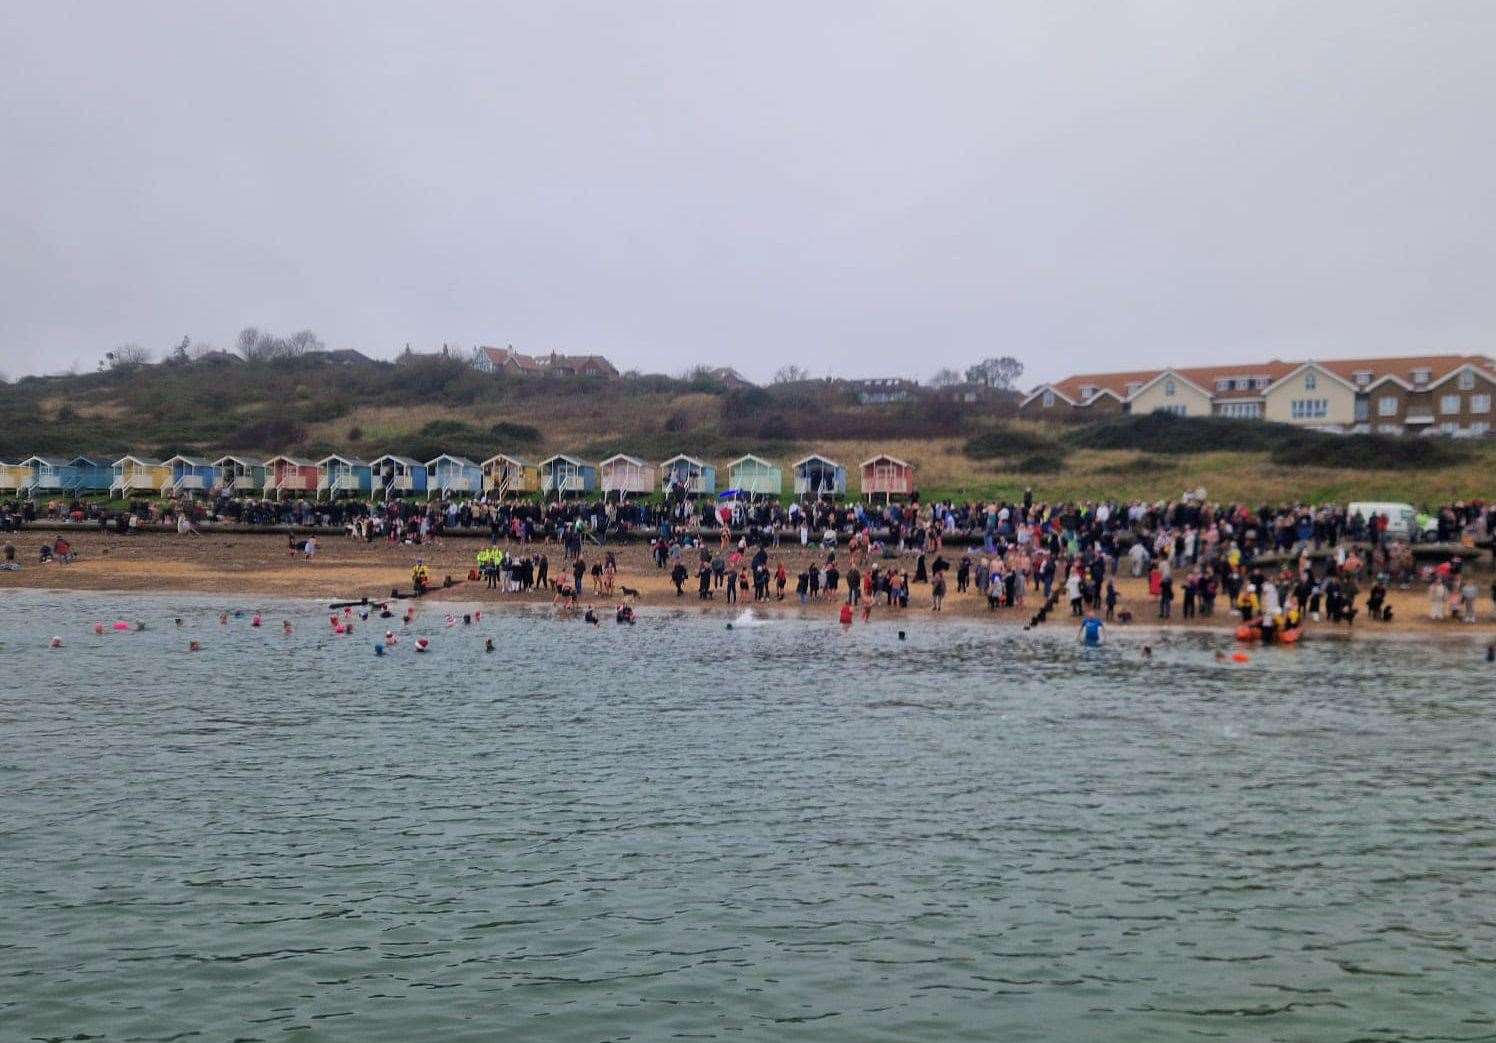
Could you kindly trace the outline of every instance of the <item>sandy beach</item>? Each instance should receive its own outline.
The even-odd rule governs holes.
[[[435,588],[427,598],[497,605],[549,604],[551,591],[516,594],[489,591],[482,581],[467,581],[477,551],[488,544],[482,539],[451,538],[418,546],[357,541],[344,537],[322,537],[313,561],[291,554],[284,534],[208,533],[197,537],[153,532],[124,537],[88,528],[68,533],[78,556],[71,564],[38,564],[40,546],[56,537],[54,532],[35,531],[7,534],[23,567],[18,572],[0,572],[0,587],[147,593],[186,592],[336,599],[385,598],[395,589],[410,591],[410,570],[418,559],[427,563]],[[678,598],[665,571],[654,566],[647,544],[634,542],[584,550],[588,565],[610,550],[617,556],[618,573],[613,594],[593,594],[590,576],[586,578],[582,602],[608,609],[623,598],[622,587],[637,591],[641,610],[677,607],[736,614],[751,605],[758,611],[808,618],[834,618],[841,602],[824,597],[802,607],[793,594],[794,574],[812,561],[824,561],[824,551],[787,544],[771,553],[771,563],[782,560],[791,577],[786,600],[753,603],[750,596],[728,603],[724,587],[706,602],[697,598],[694,574]],[[1480,621],[1474,625],[1428,619],[1427,593],[1419,586],[1388,591],[1395,618],[1390,624],[1359,620],[1354,626],[1311,625],[1310,634],[1344,634],[1351,628],[1356,635],[1493,633],[1496,617],[1489,599],[1490,578],[1481,574]],[[1024,606],[989,610],[985,598],[975,593],[956,594],[953,570],[943,613],[931,613],[929,585],[916,583],[908,609],[874,608],[874,618],[895,617],[936,621],[942,618],[988,619],[1006,625],[1026,625],[1042,600],[1031,591]],[[1174,620],[1158,621],[1156,600],[1148,597],[1146,580],[1118,576],[1119,610],[1131,610],[1135,625],[1233,629],[1238,619],[1219,599],[1214,617],[1180,620],[1177,600]],[[515,551],[548,554],[552,578],[563,571],[561,546],[551,543],[514,547]],[[1046,626],[1071,626],[1068,612],[1063,605],[1049,616]],[[898,561],[913,574],[916,559],[909,554]],[[963,551],[953,547],[944,554],[955,566]],[[848,563],[844,549],[837,558],[843,571]],[[455,585],[441,588],[448,575]]]

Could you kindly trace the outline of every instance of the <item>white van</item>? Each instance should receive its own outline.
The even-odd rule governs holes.
[[[1359,512],[1368,525],[1375,515],[1386,515],[1388,519],[1386,533],[1390,538],[1411,542],[1432,539],[1437,530],[1437,525],[1432,518],[1421,518],[1411,504],[1390,502],[1355,502],[1348,505],[1348,518]]]

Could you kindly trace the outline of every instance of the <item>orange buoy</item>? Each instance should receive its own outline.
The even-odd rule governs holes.
[[[1245,663],[1249,661],[1249,657],[1246,653],[1239,651],[1232,653],[1232,660],[1238,663]]]

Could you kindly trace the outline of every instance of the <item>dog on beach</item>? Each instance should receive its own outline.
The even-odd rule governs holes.
[[[627,586],[620,586],[621,591],[624,596],[638,599],[642,597],[642,596],[638,590]]]

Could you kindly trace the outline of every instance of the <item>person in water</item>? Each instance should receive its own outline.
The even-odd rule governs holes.
[[[1094,611],[1088,609],[1080,626],[1079,639],[1088,646],[1100,646],[1104,639],[1104,623],[1096,616]]]
[[[595,626],[599,625],[599,618],[596,613],[593,606],[589,604],[583,617],[585,622]]]

